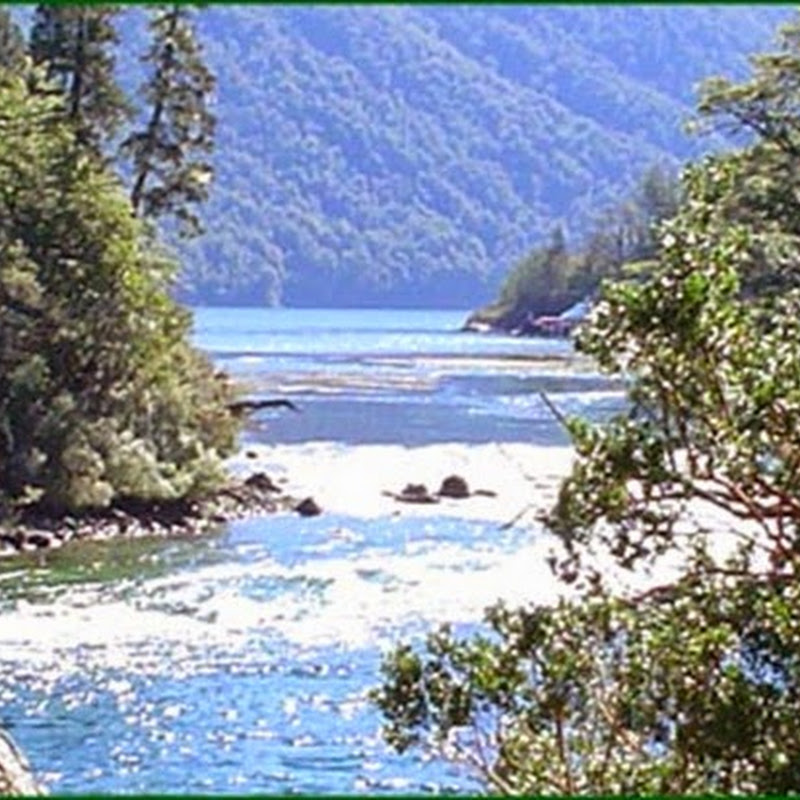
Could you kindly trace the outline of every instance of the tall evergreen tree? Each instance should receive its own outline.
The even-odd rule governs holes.
[[[60,85],[67,97],[66,114],[76,127],[79,142],[92,147],[99,152],[130,115],[130,108],[123,92],[114,78],[115,59],[112,48],[119,42],[113,21],[121,9],[106,5],[82,6],[54,6],[40,3],[36,9],[31,35],[30,51],[35,63],[46,67],[47,77]]]
[[[213,172],[209,157],[213,149],[215,118],[209,107],[216,80],[202,59],[202,49],[195,35],[192,10],[184,5],[174,4],[153,10],[149,26],[153,42],[142,60],[151,68],[151,74],[140,90],[150,108],[145,128],[131,134],[122,145],[122,152],[131,159],[133,178],[130,200],[137,216],[154,218],[170,214],[177,217],[182,235],[199,233],[201,226],[192,206],[207,199],[209,186]]]

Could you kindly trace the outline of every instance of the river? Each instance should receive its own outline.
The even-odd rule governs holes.
[[[380,655],[402,638],[420,638],[435,623],[449,619],[468,631],[480,621],[481,609],[501,596],[513,602],[548,599],[557,590],[543,562],[548,539],[534,519],[536,508],[546,506],[569,463],[568,440],[539,394],[544,391],[562,411],[599,419],[620,407],[620,391],[575,358],[569,342],[459,333],[464,314],[454,312],[225,309],[196,309],[194,340],[255,396],[290,398],[300,409],[256,413],[242,436],[242,452],[229,463],[233,473],[262,468],[292,491],[313,494],[325,511],[317,518],[282,514],[228,524],[200,538],[85,543],[0,564],[0,723],[9,728],[50,790],[61,793],[422,793],[476,791],[472,776],[418,753],[394,754],[381,742],[379,716],[365,696],[379,681]],[[432,490],[451,471],[498,495],[412,507],[384,495],[410,482],[425,482]]]

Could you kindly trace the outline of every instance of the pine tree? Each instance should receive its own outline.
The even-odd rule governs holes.
[[[85,6],[56,6],[40,4],[36,9],[31,35],[30,50],[34,63],[45,67],[49,79],[59,85],[67,97],[66,114],[75,126],[79,142],[101,153],[106,144],[130,116],[130,107],[114,76],[115,59],[112,48],[119,42],[113,20],[121,11],[117,8],[105,5]]]
[[[131,201],[136,216],[155,218],[171,214],[177,218],[182,235],[192,235],[200,232],[201,226],[192,206],[207,199],[209,185],[213,172],[209,157],[213,149],[215,118],[208,105],[216,81],[202,59],[202,49],[196,38],[191,9],[182,5],[175,4],[157,8],[153,13],[149,26],[153,38],[151,46],[143,60],[153,71],[140,90],[150,109],[146,127],[129,135],[122,145],[122,153],[131,159],[133,177]]]

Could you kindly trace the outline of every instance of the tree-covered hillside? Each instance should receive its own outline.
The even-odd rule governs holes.
[[[572,241],[590,227],[594,214],[626,194],[649,165],[673,166],[713,143],[686,137],[681,128],[691,113],[694,83],[711,74],[743,75],[748,53],[765,48],[788,9],[777,7],[385,7],[209,6],[199,24],[219,87],[215,196],[204,213],[208,236],[183,247],[186,263],[180,294],[191,302],[284,303],[291,305],[479,305],[492,297],[510,266],[534,247],[545,243],[555,224],[561,223]]]

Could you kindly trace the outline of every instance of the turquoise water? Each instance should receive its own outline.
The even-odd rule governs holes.
[[[380,654],[402,637],[420,637],[434,623],[448,618],[467,630],[477,623],[482,607],[510,591],[523,598],[539,567],[522,559],[539,533],[530,526],[501,528],[494,519],[371,514],[355,507],[348,513],[327,513],[309,520],[286,514],[229,524],[203,538],[87,544],[0,568],[0,722],[9,727],[52,792],[352,793],[474,791],[479,787],[467,773],[416,753],[394,755],[379,739],[380,720],[365,695],[379,681]],[[195,340],[223,368],[245,382],[253,396],[292,398],[302,412],[265,411],[255,415],[244,435],[244,446],[309,447],[325,442],[354,455],[378,444],[412,449],[435,459],[440,447],[468,455],[496,443],[532,445],[543,459],[566,439],[537,393],[544,390],[563,409],[599,419],[620,406],[618,390],[573,360],[569,342],[458,333],[464,314],[422,312],[201,309],[196,313]]]

